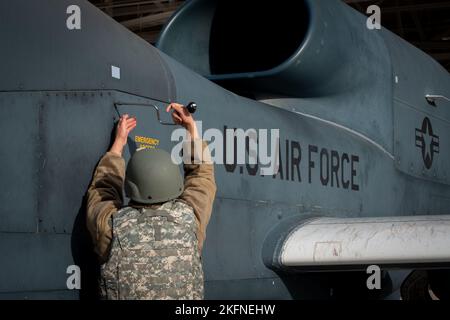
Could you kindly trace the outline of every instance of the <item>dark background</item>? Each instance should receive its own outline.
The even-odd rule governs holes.
[[[342,0],[364,14],[369,6],[373,4],[380,6],[382,13],[382,25],[432,56],[450,71],[450,1],[445,0]],[[89,0],[96,6],[150,43],[155,44],[162,27],[177,8],[185,2],[184,0]],[[243,9],[236,0],[236,11],[238,12]],[[280,10],[278,3],[274,0],[272,5]],[[257,11],[258,1],[252,1],[255,5]],[[240,3],[245,3],[247,8],[249,2],[243,1]]]

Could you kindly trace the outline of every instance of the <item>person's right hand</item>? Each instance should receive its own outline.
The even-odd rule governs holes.
[[[172,118],[175,124],[181,125],[182,126],[190,133],[191,137],[195,139],[198,138],[198,134],[196,124],[194,119],[192,115],[183,105],[175,103],[171,103],[166,109],[166,112],[171,112],[169,111],[173,110],[172,114]]]
[[[172,103],[167,106],[166,111],[169,112],[173,109],[172,115],[173,122],[184,127],[188,130],[188,127],[194,125],[195,122],[191,114],[183,105],[175,103]]]

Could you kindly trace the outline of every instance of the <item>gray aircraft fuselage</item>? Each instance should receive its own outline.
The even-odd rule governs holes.
[[[215,165],[218,190],[203,252],[206,299],[257,299],[324,298],[352,289],[353,293],[365,286],[367,274],[330,272],[290,274],[272,270],[264,264],[262,253],[266,237],[275,226],[289,219],[315,216],[334,217],[375,217],[449,214],[450,201],[450,104],[439,99],[434,107],[424,98],[428,93],[450,97],[450,78],[447,72],[427,55],[386,30],[366,29],[366,18],[338,1],[307,1],[312,16],[305,37],[285,62],[267,72],[238,69],[227,72],[223,62],[205,58],[201,29],[189,39],[182,31],[174,38],[174,33],[163,33],[158,50],[124,28],[86,1],[17,1],[0,2],[1,75],[0,82],[1,137],[0,175],[2,179],[0,199],[3,206],[0,218],[0,298],[79,298],[80,291],[67,289],[67,266],[81,266],[82,284],[81,297],[92,297],[98,272],[90,238],[86,231],[84,196],[98,160],[108,149],[118,112],[136,115],[139,124],[129,140],[125,160],[142,144],[169,150],[177,143],[170,140],[173,127],[159,125],[153,109],[140,106],[113,106],[117,102],[150,103],[162,108],[169,102],[195,102],[200,106],[194,117],[202,122],[203,129],[280,129],[280,170],[275,176],[260,176],[260,165]],[[70,30],[67,26],[67,7],[74,4],[81,8],[81,29]],[[387,285],[380,292],[363,294],[385,297],[392,292],[394,286],[386,275]],[[270,54],[270,42],[255,49],[258,55]],[[196,18],[198,28],[209,19]],[[120,79],[111,71],[120,67]]]

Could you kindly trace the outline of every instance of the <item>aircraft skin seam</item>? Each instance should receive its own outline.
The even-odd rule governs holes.
[[[399,98],[394,98],[395,101],[402,104],[407,107],[414,110],[425,114],[430,117],[432,117],[447,123],[448,124],[450,124],[450,122],[446,119],[440,116],[423,109],[424,108],[419,108]]]
[[[311,119],[317,120],[322,122],[333,126],[348,132],[360,138],[365,141],[374,146],[388,156],[391,160],[395,161],[395,158],[393,154],[386,150],[383,146],[364,135],[356,131],[335,122],[327,120],[311,115],[296,111],[294,111],[294,113],[307,117]]]

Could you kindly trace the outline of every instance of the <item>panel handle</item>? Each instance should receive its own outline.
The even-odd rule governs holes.
[[[441,95],[426,95],[425,97],[428,103],[433,106],[436,106],[436,101],[440,100],[444,100],[445,101],[450,102],[450,99],[448,97]]]
[[[177,125],[175,123],[171,123],[162,121],[160,116],[160,112],[159,108],[155,105],[154,104],[140,103],[134,103],[116,102],[114,104],[116,111],[120,118],[120,114],[117,107],[120,106],[137,106],[152,107],[155,109],[158,122],[162,125],[173,126]],[[192,114],[196,112],[197,108],[197,104],[193,102],[190,102],[186,107],[187,110]]]

